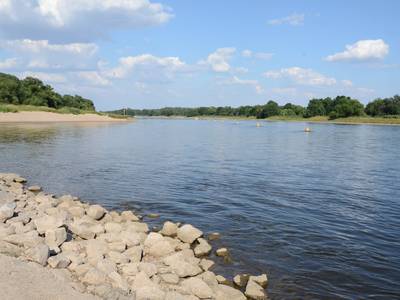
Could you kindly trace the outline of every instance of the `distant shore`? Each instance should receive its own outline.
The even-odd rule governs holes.
[[[199,116],[195,117],[175,116],[136,116],[137,119],[144,118],[173,119],[178,119],[201,120],[249,120],[253,121],[282,122],[300,122],[313,123],[332,124],[355,125],[400,125],[400,118],[367,117],[356,117],[340,118],[331,120],[325,116],[319,116],[307,118],[298,117],[294,117],[276,116],[263,119],[258,119],[254,117],[228,116]]]
[[[0,123],[41,123],[72,122],[127,122],[133,119],[121,118],[114,118],[106,115],[102,115],[93,113],[81,114],[64,114],[52,112],[36,111],[20,111],[22,112],[10,113],[12,112],[0,113]]]

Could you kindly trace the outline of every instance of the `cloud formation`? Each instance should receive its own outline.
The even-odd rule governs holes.
[[[389,52],[389,45],[385,43],[381,38],[376,40],[360,40],[355,43],[350,45],[346,45],[346,50],[326,57],[326,60],[331,62],[342,61],[366,61],[370,60],[383,59]]]
[[[170,9],[158,3],[153,3],[148,0],[38,0],[0,0],[0,36],[13,39],[29,38],[34,39],[44,39],[68,42],[75,41],[91,41],[95,39],[106,37],[111,30],[120,29],[128,29],[162,24],[168,22],[173,16]]]
[[[328,86],[336,84],[336,79],[331,77],[326,76],[313,70],[299,67],[292,67],[290,68],[283,68],[279,70],[275,70],[264,72],[264,76],[272,79],[287,78],[293,81],[298,84],[302,85],[321,86]]]
[[[233,76],[233,77],[220,83],[230,85],[245,85],[254,87],[255,90],[257,94],[260,94],[264,92],[264,90],[260,84],[258,80],[241,79],[236,76]]]
[[[248,49],[246,49],[241,52],[242,56],[248,58],[254,58],[262,60],[268,60],[272,58],[274,54],[273,53],[265,52],[254,52]]]
[[[282,18],[272,19],[268,21],[268,24],[271,25],[281,25],[285,24],[293,26],[299,26],[304,24],[305,15],[303,14],[294,13],[290,15]]]
[[[200,64],[207,64],[211,67],[213,71],[218,72],[227,72],[231,70],[231,67],[229,63],[230,60],[235,53],[236,49],[232,47],[228,47],[224,48],[219,48],[214,52],[208,55],[207,59],[205,61],[201,61]]]

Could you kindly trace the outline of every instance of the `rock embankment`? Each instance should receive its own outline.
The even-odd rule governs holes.
[[[69,293],[78,293],[84,297],[89,294],[105,299],[172,300],[185,300],[206,299],[225,300],[266,299],[265,288],[267,284],[267,278],[265,274],[259,276],[237,275],[233,283],[210,271],[215,262],[207,258],[213,248],[203,236],[203,232],[189,224],[182,225],[167,221],[159,232],[150,232],[146,223],[140,221],[140,217],[129,211],[122,212],[108,211],[99,205],[91,205],[81,202],[78,198],[68,195],[57,197],[44,193],[38,186],[28,188],[24,187],[25,179],[15,174],[0,174],[0,269],[5,270],[3,264],[16,265],[34,263],[36,272],[38,267],[43,269],[43,278],[47,277],[49,271],[62,273],[72,291],[65,289]],[[15,282],[16,288],[25,290],[23,295],[30,295],[24,287]],[[226,249],[217,253],[222,256]],[[14,257],[5,259],[3,255]],[[11,259],[15,260],[19,263],[12,263]]]

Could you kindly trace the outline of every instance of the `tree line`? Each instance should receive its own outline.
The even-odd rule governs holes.
[[[69,107],[87,111],[95,111],[95,107],[92,101],[84,98],[78,95],[61,95],[54,91],[54,90],[50,85],[46,85],[39,79],[32,77],[27,77],[21,80],[15,76],[3,73],[0,73],[0,104],[28,105],[49,107],[57,109],[64,107]]]
[[[219,107],[197,107],[193,108],[181,107],[168,107],[157,109],[131,109],[131,108],[112,111],[112,113],[119,114],[126,114],[132,116],[183,116],[187,117],[206,116],[251,117],[255,117],[260,119],[274,116],[297,117],[303,117],[307,118],[317,116],[327,116],[331,119],[342,118],[354,116],[389,116],[400,115],[400,96],[396,95],[394,97],[382,99],[379,98],[368,103],[366,107],[358,100],[345,96],[338,96],[334,98],[329,98],[311,99],[306,107],[290,103],[280,106],[277,102],[270,100],[265,105],[243,106],[234,108],[229,106]]]

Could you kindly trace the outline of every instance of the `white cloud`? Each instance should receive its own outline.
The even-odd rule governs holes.
[[[78,72],[78,77],[83,80],[90,85],[97,86],[107,86],[111,85],[111,83],[108,79],[103,76],[97,71],[86,71],[82,72]]]
[[[241,79],[236,76],[233,76],[233,77],[221,82],[221,84],[234,85],[245,85],[254,87],[255,90],[257,94],[260,94],[264,92],[264,90],[261,85],[260,85],[258,80],[255,80]]]
[[[286,24],[290,25],[295,26],[303,25],[304,23],[305,15],[303,14],[294,13],[290,15],[282,18],[281,18],[269,20],[268,23],[270,25],[279,25]]]
[[[252,53],[253,54],[251,50],[247,49],[242,51],[242,56],[245,57],[252,57]]]
[[[353,82],[349,80],[341,80],[341,83],[346,87],[352,87],[353,86]]]
[[[227,72],[231,70],[231,65],[230,67],[229,61],[235,53],[236,49],[231,47],[227,47],[225,48],[219,48],[214,52],[208,55],[206,61],[201,61],[200,64],[207,64],[211,67],[213,71],[218,72]]]
[[[351,45],[346,45],[346,50],[326,57],[326,60],[331,62],[340,61],[362,61],[378,59],[383,59],[389,52],[389,47],[381,38],[376,40],[361,40]]]
[[[12,40],[0,42],[0,48],[17,56],[21,66],[28,69],[84,69],[95,64],[98,47],[92,43],[53,44],[46,40],[36,40],[25,39],[21,40]]]
[[[264,77],[275,79],[284,78],[288,78],[294,81],[295,83],[303,85],[322,86],[327,85],[327,86],[336,84],[336,78],[328,77],[315,71],[311,69],[307,69],[298,67],[292,67],[290,68],[285,68],[278,70],[268,71],[264,73]]]
[[[67,77],[61,74],[52,73],[40,72],[35,72],[27,71],[19,74],[20,79],[21,78],[30,77],[34,77],[39,79],[48,83],[63,83],[67,82]]]
[[[116,78],[120,79],[125,78],[131,74],[141,78],[145,78],[149,79],[154,78],[162,78],[171,79],[175,73],[180,72],[185,72],[187,65],[183,62],[177,57],[160,57],[154,56],[150,54],[144,54],[136,56],[131,56],[123,57],[119,59],[119,65],[116,67],[105,71],[108,77],[112,78]]]
[[[162,24],[170,20],[173,16],[169,8],[157,3],[153,3],[148,0],[0,0],[0,34],[9,38],[34,38],[69,41],[73,40],[86,41],[106,36],[111,29],[123,29]]]
[[[18,59],[16,58],[9,58],[2,61],[0,61],[0,69],[8,69],[16,67],[18,63]]]
[[[254,57],[255,58],[263,60],[268,60],[272,58],[273,54],[274,53],[262,52],[254,52],[248,49],[242,51],[242,56],[248,58]]]

